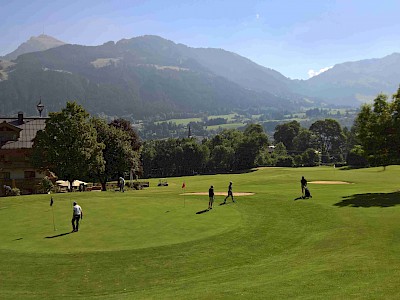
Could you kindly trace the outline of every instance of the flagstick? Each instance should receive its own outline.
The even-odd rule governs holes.
[[[184,189],[184,209],[185,207],[185,187]]]
[[[53,221],[54,232],[55,231],[56,231],[55,225],[55,221],[54,214],[53,205],[52,207]]]

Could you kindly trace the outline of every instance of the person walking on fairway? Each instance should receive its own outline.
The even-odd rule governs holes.
[[[210,186],[209,191],[209,199],[208,210],[211,210],[213,205],[214,199],[214,190],[213,186]]]
[[[120,184],[120,192],[124,192],[125,181],[126,180],[122,177],[119,178]]]
[[[234,202],[235,202],[233,195],[232,188],[232,181],[230,181],[228,188],[228,194],[225,198],[223,203],[226,204],[226,201],[229,196],[231,197],[233,203]]]
[[[82,218],[83,220],[83,213],[82,208],[76,203],[78,202],[73,202],[73,209],[72,224],[72,228],[73,228],[72,232],[78,232],[79,228],[79,222]]]
[[[302,196],[304,197],[305,189],[307,185],[307,180],[303,177],[305,176],[302,176],[301,183]]]

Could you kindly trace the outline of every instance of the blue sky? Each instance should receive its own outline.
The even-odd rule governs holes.
[[[108,41],[113,41],[147,34],[158,35],[178,43],[182,43],[192,47],[211,47],[220,48],[240,54],[263,66],[274,69],[291,78],[307,79],[311,69],[315,72],[342,62],[381,57],[400,51],[400,19],[397,14],[400,10],[400,0],[315,0],[217,1],[176,1],[172,0],[138,1],[117,0],[111,1],[91,0],[71,1],[47,0],[0,0],[0,56],[9,53],[31,37],[44,33],[68,43],[87,45],[98,45]]]

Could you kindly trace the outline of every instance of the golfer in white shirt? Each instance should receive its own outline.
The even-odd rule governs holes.
[[[79,220],[82,219],[83,219],[83,213],[82,208],[76,203],[78,202],[73,202],[73,210],[72,225],[73,229],[72,232],[78,232],[79,226]]]

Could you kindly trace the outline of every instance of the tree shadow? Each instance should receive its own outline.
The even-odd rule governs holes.
[[[200,174],[204,175],[209,175],[226,174],[243,174],[252,173],[258,170],[254,168],[253,169],[235,170],[226,171],[222,170],[216,171],[204,172]]]
[[[367,169],[370,167],[364,166],[345,166],[343,167],[337,168],[338,170],[345,171],[352,170],[363,169]]]
[[[245,174],[252,173],[258,170],[256,169],[246,169],[244,170],[237,170],[228,172],[228,174]]]
[[[74,232],[67,232],[65,233],[59,234],[57,235],[44,237],[47,239],[55,238],[67,235],[72,233]]]
[[[356,194],[349,196],[345,196],[343,200],[339,202],[334,204],[334,206],[343,207],[349,206],[350,207],[366,207],[364,208],[373,207],[391,207],[400,204],[400,191],[389,193],[376,193]]]
[[[205,213],[209,211],[210,210],[206,209],[201,211],[196,212],[196,214],[201,214]]]

